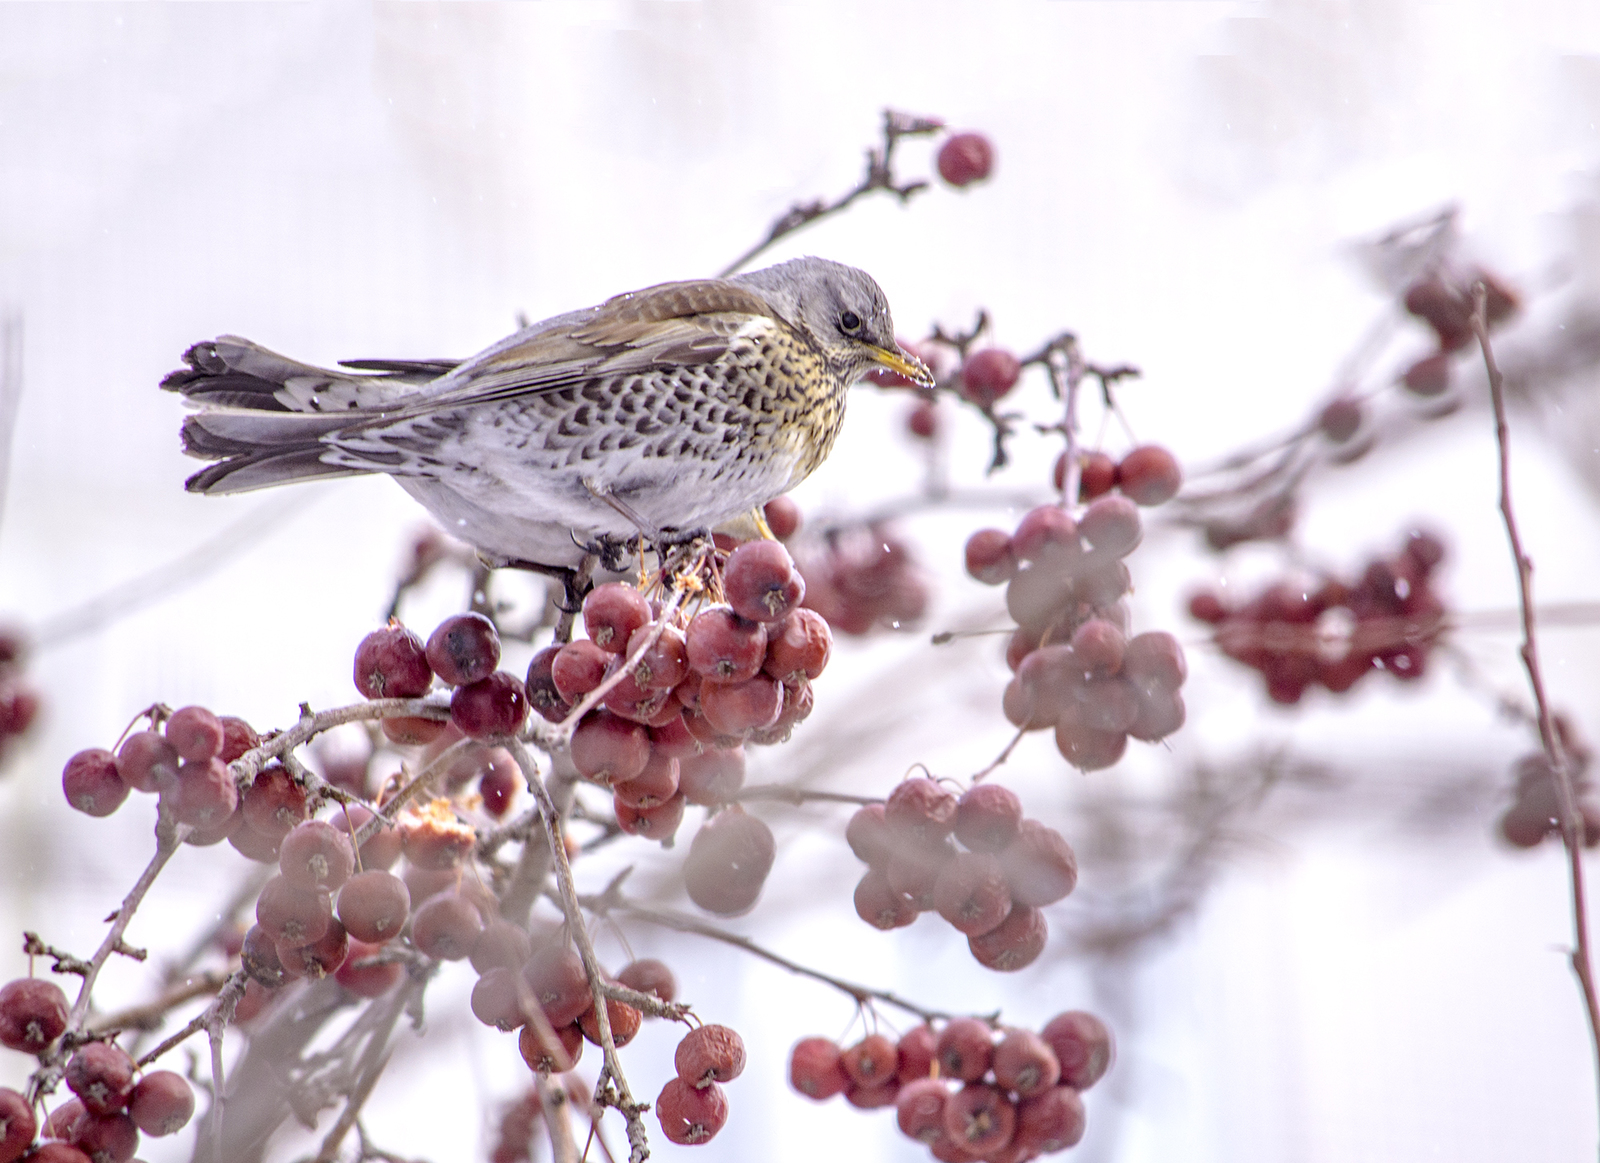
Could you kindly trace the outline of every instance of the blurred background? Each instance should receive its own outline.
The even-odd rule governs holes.
[[[150,851],[151,802],[88,821],[62,801],[60,766],[78,748],[109,745],[143,706],[200,703],[268,728],[352,699],[350,652],[380,618],[423,513],[388,480],[361,479],[218,500],[184,494],[179,400],[156,389],[191,342],[233,332],[304,360],[467,357],[517,325],[655,282],[716,272],[794,202],[849,190],[887,106],[985,132],[998,150],[994,179],[959,192],[938,184],[905,206],[881,196],[786,239],[769,258],[818,253],[871,271],[909,338],[991,311],[994,341],[1022,352],[1070,328],[1093,360],[1142,368],[1120,399],[1135,431],[1197,466],[1300,425],[1339,387],[1376,326],[1391,346],[1360,366],[1379,387],[1428,345],[1402,321],[1373,239],[1454,205],[1464,254],[1501,274],[1526,300],[1504,358],[1525,370],[1513,422],[1519,504],[1542,603],[1593,602],[1600,569],[1600,441],[1590,349],[1575,336],[1600,307],[1600,13],[1582,0],[1444,6],[1422,2],[760,4],[605,0],[599,2],[0,5],[0,307],[9,349],[0,413],[9,441],[0,524],[0,616],[33,637],[27,677],[44,701],[39,723],[7,750],[0,788],[0,975],[25,973],[19,930],[85,954]],[[1450,543],[1440,592],[1475,620],[1429,677],[1275,708],[1182,611],[1196,585],[1250,586],[1283,570],[1278,549],[1209,554],[1190,531],[1154,531],[1134,559],[1136,629],[1171,629],[1190,648],[1189,725],[1165,746],[1136,745],[1118,767],[1084,777],[1031,737],[998,776],[1080,848],[1083,888],[1051,912],[1055,940],[1039,963],[1009,978],[981,971],[942,924],[878,934],[853,917],[843,811],[774,812],[781,853],[761,907],[732,926],[811,964],[951,1010],[992,1012],[1034,1027],[1062,1009],[1094,1009],[1118,1032],[1118,1066],[1089,1096],[1084,1161],[1491,1160],[1592,1157],[1596,1120],[1592,1049],[1566,959],[1571,915],[1559,849],[1511,852],[1493,834],[1529,736],[1495,701],[1525,698],[1515,656],[1513,574],[1495,509],[1494,444],[1480,379],[1466,378],[1456,409],[1399,402],[1371,454],[1308,479],[1290,559],[1349,572],[1422,521]],[[914,763],[966,777],[1005,745],[1000,639],[931,648],[930,630],[1004,621],[999,598],[960,573],[960,542],[980,524],[1012,525],[1021,509],[926,514],[903,525],[934,588],[922,625],[843,645],[796,740],[760,756],[761,774],[881,795]],[[706,1160],[925,1159],[883,1113],[811,1104],[785,1086],[786,1050],[800,1036],[859,1037],[849,999],[721,948],[629,930],[632,950],[669,959],[701,1016],[742,1030],[753,1058]],[[455,965],[430,990],[426,1036],[406,1035],[364,1122],[378,1144],[409,1158],[485,1158],[495,1107],[526,1083],[512,1041],[474,1022],[464,1004],[472,975]],[[851,514],[914,491],[924,469],[897,394],[861,388],[836,455],[796,496],[808,514]],[[173,950],[208,924],[244,862],[227,847],[181,852],[129,934],[133,944]],[[1600,634],[1582,617],[1545,632],[1551,696],[1591,740],[1600,735]],[[578,872],[586,889],[633,862],[671,897],[678,855],[638,841]],[[651,1027],[623,1056],[641,1097],[670,1077],[671,1032]],[[996,486],[1045,492],[1056,445],[1026,432]],[[952,411],[949,460],[956,481],[983,486],[987,430]],[[147,997],[158,967],[115,962],[102,980],[106,1006]],[[407,619],[424,629],[466,599],[466,582],[427,593]],[[933,144],[902,146],[902,177],[931,174]],[[1199,772],[1224,789],[1225,812],[1195,809]],[[186,1134],[142,1148],[151,1163],[188,1157]],[[0,1084],[19,1085],[28,1063],[0,1059]],[[1106,918],[1121,916],[1131,935],[1103,940]],[[1042,382],[1023,401],[1048,413]],[[291,1132],[276,1157],[307,1149]]]

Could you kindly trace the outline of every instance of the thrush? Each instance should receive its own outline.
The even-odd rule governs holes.
[[[334,370],[303,364],[231,335],[193,345],[161,384],[200,408],[181,427],[185,452],[215,462],[187,479],[189,492],[232,494],[294,481],[377,473],[390,475],[452,533],[494,562],[570,568],[596,543],[669,538],[733,522],[798,484],[826,458],[841,428],[848,388],[874,367],[887,367],[926,387],[934,382],[927,368],[897,345],[889,306],[879,284],[859,269],[819,258],[802,258],[736,277],[663,283],[528,326],[466,361],[351,360]]]

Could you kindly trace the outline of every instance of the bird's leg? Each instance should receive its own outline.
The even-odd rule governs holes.
[[[585,478],[582,482],[583,486],[591,495],[611,508],[636,527],[640,534],[650,541],[658,540],[661,536],[661,532],[643,518],[627,504],[615,495],[609,486],[600,483],[592,478]]]
[[[518,569],[555,579],[561,583],[564,594],[555,602],[558,612],[555,641],[563,644],[570,640],[574,618],[581,612],[583,600],[592,587],[595,568],[599,561],[599,555],[590,549],[576,567],[564,567],[517,559],[507,560],[498,564],[498,568]]]

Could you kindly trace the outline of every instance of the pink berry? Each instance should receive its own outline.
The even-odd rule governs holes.
[[[108,750],[95,748],[82,751],[72,756],[63,770],[62,787],[68,803],[77,810],[94,817],[110,816],[127,799],[130,789],[119,774],[115,756]]]
[[[975,353],[966,360],[960,371],[960,389],[964,397],[983,408],[989,409],[1014,388],[1020,377],[1022,366],[1017,357],[1010,352],[999,348],[988,348]]]
[[[633,633],[650,623],[652,615],[649,601],[634,587],[624,582],[612,582],[598,586],[588,594],[583,603],[583,617],[586,635],[595,645],[608,653],[619,654],[624,651]]]
[[[173,713],[165,725],[165,734],[183,760],[190,761],[204,761],[219,755],[225,740],[225,731],[219,718],[205,707],[187,706]]]
[[[1013,549],[1011,536],[999,529],[981,529],[971,535],[965,544],[965,566],[970,576],[987,585],[999,585],[1008,581],[1017,573],[1018,563]]]
[[[942,145],[937,156],[937,168],[942,179],[954,187],[961,188],[988,178],[992,171],[994,160],[994,148],[989,139],[982,134],[968,131],[951,135]]]
[[[976,960],[987,968],[1002,972],[1014,972],[1032,963],[1042,952],[1048,936],[1048,925],[1040,909],[1018,903],[999,926],[985,934],[968,938],[969,948]]]
[[[335,892],[354,874],[355,858],[348,836],[339,828],[325,821],[310,820],[298,825],[286,834],[280,849],[280,862],[284,879],[293,887],[308,891]]]
[[[10,982],[0,989],[0,1043],[11,1049],[33,1054],[43,1052],[66,1028],[69,1012],[68,1002],[63,991],[52,982],[35,978],[22,978]]]
[[[375,944],[389,940],[401,931],[410,913],[410,895],[404,881],[390,872],[373,869],[351,876],[339,891],[338,906],[339,918],[351,935],[359,940]]]
[[[664,1134],[669,1141],[682,1145],[693,1145],[707,1142],[717,1134],[726,1122],[728,1115],[727,1100],[720,1087],[714,1083],[703,1088],[696,1088],[680,1077],[667,1082],[656,1101],[655,1110]]]
[[[800,1040],[793,1048],[790,1055],[789,1076],[791,1085],[794,1089],[812,1099],[822,1101],[844,1092],[851,1083],[842,1066],[840,1049],[835,1043],[820,1037],[808,1037]]]
[[[954,833],[958,841],[972,851],[1000,852],[1017,836],[1022,818],[1022,805],[1015,793],[999,784],[985,784],[973,785],[958,801]]]
[[[753,907],[775,859],[775,842],[771,831],[765,823],[736,807],[719,812],[696,833],[684,862],[684,878],[691,900],[706,911],[727,916],[742,914]]]
[[[176,750],[166,738],[154,731],[143,731],[129,735],[117,754],[117,768],[124,781],[131,789],[146,793],[160,792],[176,785],[181,760]]]
[[[723,1025],[709,1024],[692,1029],[679,1043],[675,1053],[674,1063],[679,1077],[697,1088],[703,1088],[714,1082],[727,1082],[737,1077],[744,1068],[746,1056],[743,1040],[735,1030]]]
[[[426,693],[433,679],[433,672],[427,660],[423,640],[416,634],[396,622],[367,635],[358,646],[354,658],[354,685],[367,698],[416,698]]]

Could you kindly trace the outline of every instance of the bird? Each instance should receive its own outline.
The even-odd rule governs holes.
[[[525,327],[467,360],[341,360],[338,370],[307,365],[230,334],[192,345],[161,385],[197,408],[181,425],[183,451],[213,462],[185,482],[191,493],[232,494],[285,483],[373,473],[388,474],[458,539],[472,545],[488,564],[569,571],[599,546],[646,540],[659,545],[731,524],[765,532],[760,506],[796,486],[825,460],[841,429],[848,387],[880,366],[930,389],[936,382],[926,365],[898,345],[886,294],[866,272],[828,259],[805,257],[728,278],[700,278],[655,285]]]

